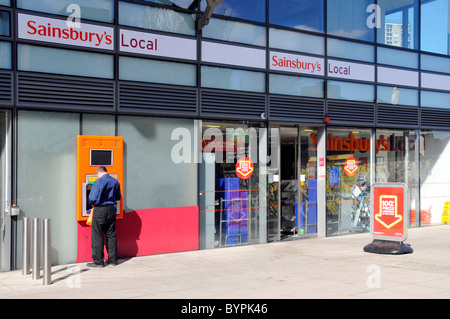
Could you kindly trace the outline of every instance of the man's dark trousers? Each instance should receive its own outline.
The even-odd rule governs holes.
[[[103,264],[104,256],[104,232],[106,235],[106,248],[108,255],[108,261],[111,263],[117,263],[117,243],[115,222],[116,220],[116,210],[115,206],[95,206],[92,224],[92,257],[95,264]]]

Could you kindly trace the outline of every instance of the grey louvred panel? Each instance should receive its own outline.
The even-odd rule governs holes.
[[[196,88],[176,87],[170,87],[146,84],[128,83],[119,83],[119,110],[139,110],[151,113],[157,113],[162,115],[172,114],[197,115],[197,92]]]
[[[419,125],[419,108],[417,107],[398,106],[390,105],[378,105],[377,112],[377,125],[382,126],[391,126],[400,127],[417,128]]]
[[[108,82],[103,80],[74,77],[57,76],[44,74],[18,74],[18,105],[69,107],[98,108],[114,108],[114,84],[112,81]]]
[[[425,108],[421,108],[421,128],[426,129],[450,129],[450,110],[446,109]]]
[[[327,102],[327,114],[330,119],[330,124],[342,124],[375,125],[375,104],[370,103],[358,102],[346,101],[348,102],[340,101],[336,101],[332,100]]]
[[[0,103],[3,104],[12,104],[12,74],[10,73],[5,73],[1,72],[0,75]]]
[[[266,112],[266,99],[265,95],[230,91],[215,91],[203,90],[201,93],[201,116],[215,116],[223,118],[229,118],[240,119],[244,118],[253,119],[261,119],[261,114]]]
[[[315,120],[322,121],[324,116],[325,103],[324,100],[310,99],[291,97],[269,96],[269,118],[272,120],[277,120],[298,122]]]

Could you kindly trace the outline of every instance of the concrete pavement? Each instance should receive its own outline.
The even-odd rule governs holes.
[[[88,268],[86,263],[52,266],[52,284],[44,287],[42,279],[33,281],[30,275],[22,275],[21,270],[0,273],[0,298],[59,298],[111,298],[129,299],[140,298],[177,299],[279,299],[304,298],[450,298],[450,224],[410,229],[407,242],[414,250],[413,254],[397,255],[382,255],[363,252],[363,247],[372,241],[370,234],[359,234],[328,238],[315,238],[258,245],[206,250],[132,258],[119,260],[119,265],[100,268]]]

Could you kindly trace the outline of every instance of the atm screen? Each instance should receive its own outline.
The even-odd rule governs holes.
[[[112,157],[113,159],[113,151],[111,150],[99,150],[91,149],[91,160],[90,162],[91,166],[101,166],[99,165],[106,166],[112,166],[113,162]]]

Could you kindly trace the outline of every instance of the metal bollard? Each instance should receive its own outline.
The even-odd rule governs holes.
[[[40,266],[41,244],[41,219],[39,218],[34,218],[33,221],[33,257],[32,276],[32,280],[36,280],[40,279]]]
[[[44,218],[43,231],[43,242],[44,240],[43,247],[44,260],[43,263],[43,284],[46,285],[50,285],[51,283],[51,252],[52,248],[51,243],[51,219],[46,218],[45,220]]]
[[[25,217],[23,220],[23,243],[22,258],[23,262],[22,269],[22,275],[26,275],[30,274],[30,255],[31,233],[31,222],[30,218]]]

